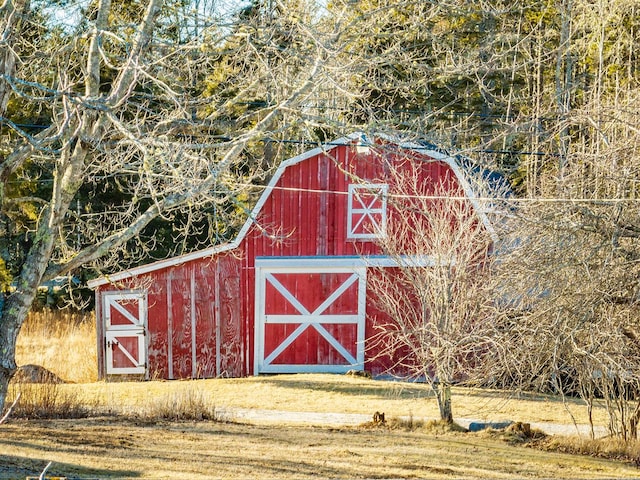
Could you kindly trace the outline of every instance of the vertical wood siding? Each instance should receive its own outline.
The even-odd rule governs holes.
[[[415,163],[400,153],[390,152],[383,157],[376,153],[358,154],[354,147],[342,146],[287,167],[264,204],[254,225],[250,227],[241,244],[233,251],[157,270],[123,282],[117,286],[101,286],[96,295],[118,288],[144,288],[148,293],[148,376],[152,378],[235,377],[252,374],[254,366],[256,306],[256,257],[331,257],[381,254],[378,246],[370,239],[347,239],[348,185],[366,183],[389,184],[389,194],[404,193],[393,186],[390,172],[394,169],[417,168],[426,194],[434,192],[435,185],[443,179],[457,195],[460,189],[450,168],[446,163],[431,161]],[[345,364],[345,358],[313,328],[307,328],[283,354],[274,359],[273,364]],[[306,276],[280,275],[278,279],[311,313],[343,281],[346,274],[335,275],[310,273]],[[299,326],[293,323],[265,326],[264,352],[268,355]],[[355,324],[326,324],[328,334],[342,342],[351,355],[356,356],[357,330]],[[267,285],[264,313],[278,315],[299,313],[277,292]],[[357,287],[347,289],[325,312],[338,314],[355,313],[358,299]],[[380,371],[386,363],[371,350],[367,366]],[[104,377],[104,344],[102,340],[98,354],[101,372]],[[376,312],[371,302],[367,300],[367,313],[374,317]],[[373,334],[372,325],[368,320],[366,331],[367,339]],[[101,301],[96,301],[97,317],[102,318]],[[103,337],[102,325],[99,321],[98,332]]]
[[[248,374],[243,358],[246,339],[242,339],[242,301],[240,263],[233,255],[220,255],[213,259],[209,258],[157,271],[123,282],[121,289],[146,289],[148,297],[147,340],[147,377],[152,378],[178,379],[183,378],[209,378],[219,376],[237,377]],[[97,296],[114,289],[113,285],[105,285],[97,292]],[[99,345],[99,357],[104,358],[104,340]],[[103,378],[105,373],[102,359],[100,369]],[[99,331],[103,329],[102,322],[99,322]]]

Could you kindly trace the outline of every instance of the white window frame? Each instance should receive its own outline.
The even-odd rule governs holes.
[[[348,189],[347,230],[347,239],[371,239],[382,238],[386,235],[388,184],[349,184]],[[375,232],[368,232],[364,233],[356,232],[366,218],[375,228]],[[374,201],[366,205],[358,194],[361,191],[366,191],[375,197]],[[382,201],[382,208],[373,208],[373,203],[379,199]],[[356,214],[361,216],[359,221],[354,224],[353,218]]]

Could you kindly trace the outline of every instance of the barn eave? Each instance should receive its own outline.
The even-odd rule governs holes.
[[[235,249],[239,246],[253,224],[287,168],[302,162],[315,156],[326,153],[338,147],[350,145],[359,146],[368,146],[369,142],[366,134],[362,132],[357,132],[327,143],[282,162],[268,183],[238,234],[232,242],[185,254],[97,278],[87,282],[88,287],[92,289],[108,284],[124,280],[166,268],[183,264],[187,262],[209,257]],[[494,242],[499,240],[497,233],[487,215],[487,209],[483,207],[482,200],[477,195],[467,177],[454,156],[450,155],[415,142],[399,142],[397,138],[376,132],[375,137],[388,142],[396,144],[399,148],[411,150],[446,164],[451,168],[461,185],[466,196],[473,206],[479,218]],[[391,265],[394,261],[386,259],[387,264]],[[416,260],[418,265],[424,262]]]

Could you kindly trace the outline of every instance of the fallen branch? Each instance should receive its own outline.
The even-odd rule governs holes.
[[[54,462],[50,461],[45,467],[43,471],[41,473],[39,477],[39,480],[44,480],[46,472],[52,464]]]
[[[0,420],[0,425],[4,423],[7,420],[16,404],[17,404],[20,398],[20,394],[19,392],[14,401],[5,414]]]

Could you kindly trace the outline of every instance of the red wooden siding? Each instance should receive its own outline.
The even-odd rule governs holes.
[[[213,259],[208,259],[198,262],[191,262],[161,270],[123,282],[126,289],[146,289],[148,298],[147,333],[147,352],[148,368],[146,376],[150,378],[208,378],[218,376],[238,377],[248,374],[243,360],[244,348],[242,325],[242,310],[240,290],[240,262],[231,255],[221,255]],[[101,293],[113,290],[112,284],[100,288]],[[102,366],[101,377],[107,373]],[[100,353],[102,363],[104,353]],[[105,346],[100,345],[101,352]]]
[[[253,258],[263,256],[347,256],[378,253],[378,248],[373,241],[348,240],[347,223],[348,185],[362,183],[385,183],[383,167],[369,155],[356,159],[356,150],[352,146],[333,149],[330,155],[318,155],[298,164],[289,166],[261,210],[257,222],[260,227],[253,227],[243,241],[247,249],[247,261],[250,266]],[[359,167],[352,166],[355,161]]]
[[[146,322],[147,378],[181,378],[227,376],[234,377],[252,374],[256,368],[315,365],[327,366],[330,371],[345,371],[368,345],[365,357],[358,367],[381,373],[392,364],[392,359],[379,356],[379,349],[369,344],[375,333],[374,324],[384,322],[371,299],[365,298],[367,272],[363,265],[349,270],[344,260],[380,255],[380,248],[372,238],[349,238],[349,186],[361,196],[353,202],[357,209],[352,215],[351,232],[359,236],[370,234],[386,200],[387,222],[393,222],[399,195],[406,193],[398,181],[398,172],[405,172],[420,179],[421,195],[434,195],[442,183],[453,196],[463,196],[464,191],[449,163],[389,145],[381,149],[358,152],[354,146],[344,145],[319,154],[288,162],[275,183],[268,185],[253,222],[247,225],[231,250],[191,258],[180,263],[180,258],[163,262],[116,284],[102,285],[96,293],[99,300],[105,292],[118,289],[146,291],[148,307]],[[104,377],[104,323],[98,323],[100,369]],[[368,184],[378,185],[386,197],[372,195],[362,187]],[[103,319],[104,307],[100,300],[96,306],[97,317]],[[364,318],[368,319],[360,327],[357,318]],[[357,281],[351,279],[357,269]]]

